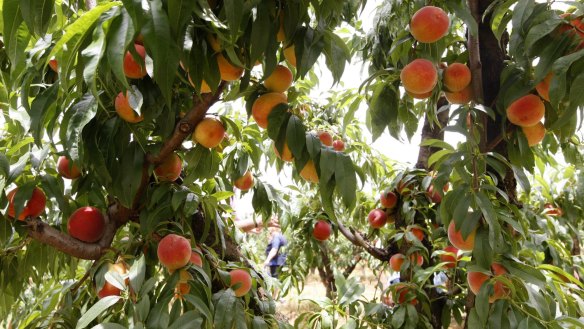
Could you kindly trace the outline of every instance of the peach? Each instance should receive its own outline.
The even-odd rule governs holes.
[[[440,193],[435,190],[434,184],[431,184],[426,191],[427,195],[433,203],[441,203],[442,199],[442,195],[440,195]],[[444,192],[448,191],[449,187],[449,184],[445,184],[443,188],[443,192]]]
[[[447,100],[452,104],[465,104],[473,100],[473,91],[472,86],[470,83],[469,85],[465,87],[465,88],[458,92],[446,92],[444,93]]]
[[[392,255],[389,262],[390,263],[390,267],[393,271],[398,272],[400,271],[402,265],[405,260],[405,256],[402,254],[400,253]]]
[[[386,224],[387,220],[387,214],[381,209],[377,208],[370,211],[368,215],[368,221],[371,227],[375,229],[381,228],[382,227]]]
[[[81,176],[81,172],[79,168],[79,167],[74,164],[65,156],[61,156],[58,158],[57,167],[58,174],[65,178],[70,179],[75,179]]]
[[[469,287],[474,294],[478,294],[481,288],[485,283],[492,276],[479,272],[467,272],[467,280]],[[495,301],[499,299],[504,298],[508,295],[508,290],[506,286],[501,282],[495,282],[493,286],[493,293],[489,297],[489,303],[493,303]],[[493,273],[497,276],[503,275],[507,273],[507,270],[501,265],[497,263],[493,263],[491,267]]]
[[[190,260],[192,253],[191,245],[188,239],[176,234],[169,234],[160,240],[157,250],[157,254],[160,262],[170,271],[172,271],[184,267]]]
[[[345,147],[345,143],[341,140],[335,140],[332,145],[334,150],[340,152],[344,151]]]
[[[323,220],[320,220],[315,223],[314,228],[312,232],[313,236],[316,240],[323,241],[328,240],[332,232],[332,230],[331,226],[327,221]]]
[[[325,131],[319,131],[318,134],[318,136],[322,144],[326,146],[332,146],[333,142],[333,140],[332,136],[329,132]]]
[[[222,141],[225,135],[225,128],[222,123],[218,118],[211,116],[207,116],[196,125],[193,135],[193,140],[199,144],[207,148],[213,148],[219,145]]]
[[[545,105],[539,96],[530,94],[516,100],[509,105],[506,110],[508,120],[512,123],[518,126],[525,127],[536,125],[544,117],[545,111]]]
[[[134,111],[134,110],[130,104],[128,97],[128,91],[124,92],[126,93],[120,92],[115,99],[114,104],[115,110],[118,115],[125,121],[131,123],[137,123],[143,121],[143,116]]]
[[[292,84],[293,80],[293,76],[291,71],[286,67],[282,65],[277,65],[274,70],[264,81],[264,85],[269,91],[274,92],[285,92]]]
[[[456,230],[455,223],[453,219],[448,226],[448,239],[452,245],[460,250],[465,251],[472,251],[474,247],[475,238],[476,234],[476,228],[464,239],[460,230]]]
[[[549,72],[544,79],[539,82],[535,87],[540,97],[549,102],[550,101],[549,92],[550,84],[553,77],[553,72]]]
[[[402,304],[408,301],[410,304],[415,305],[419,302],[417,300],[415,297],[413,298],[410,296],[408,299],[408,295],[412,295],[410,293],[410,289],[404,286],[400,286],[396,288],[395,292],[397,296],[397,300],[398,304]]]
[[[476,296],[478,294],[483,284],[489,279],[489,275],[485,274],[481,272],[468,272],[467,275],[467,280],[469,288]]]
[[[234,291],[236,297],[241,297],[248,293],[251,288],[252,280],[250,274],[246,271],[242,269],[235,269],[229,272],[230,278],[230,286]]]
[[[283,52],[285,59],[294,67],[298,66],[297,65],[297,63],[295,51],[295,47],[294,45],[290,45],[290,46],[284,49]]]
[[[284,13],[285,12],[281,11],[279,16],[279,20],[280,26],[279,24],[279,29],[276,36],[278,42],[282,42],[286,40],[286,36],[284,26]]]
[[[421,100],[426,99],[432,96],[433,92],[432,90],[425,93],[418,94],[416,93],[411,92],[406,90],[407,94],[411,96],[412,98],[419,99]]]
[[[570,13],[564,13],[559,16],[563,18],[569,20],[569,24],[561,24],[558,28],[559,33],[566,33],[574,38],[579,38],[577,39],[581,41],[576,49],[580,49],[584,48],[584,21],[582,17],[578,17]]]
[[[427,93],[433,90],[437,83],[438,75],[435,65],[431,61],[424,59],[415,59],[403,68],[400,74],[400,78],[406,91],[416,94],[422,94]]]
[[[193,249],[190,258],[189,262],[196,266],[201,267],[203,266],[203,259],[200,253],[200,249],[196,248],[194,251]]]
[[[179,177],[182,170],[182,162],[179,156],[175,152],[166,158],[154,169],[154,173],[155,173],[159,181],[175,181]]]
[[[92,243],[99,241],[105,232],[105,219],[101,211],[97,208],[89,206],[78,208],[69,218],[67,224],[69,235],[77,239],[85,242]]]
[[[207,34],[207,39],[206,37],[209,46],[216,52],[221,52],[223,48],[220,41],[215,35],[211,34]]]
[[[410,23],[410,31],[413,37],[418,41],[424,43],[430,43],[435,42],[445,36],[448,32],[450,21],[448,15],[440,8],[433,6],[425,6],[417,11],[412,17]]]
[[[290,162],[293,161],[294,158],[289,148],[287,143],[285,141],[283,148],[282,156],[278,151],[275,143],[273,143],[273,148],[274,152],[278,158],[286,162]]]
[[[312,160],[308,160],[307,162],[300,172],[300,176],[306,180],[313,183],[318,183],[319,179],[317,171],[314,163]]]
[[[539,122],[533,126],[525,127],[521,127],[522,130],[528,142],[528,145],[531,147],[541,143],[541,142],[545,136],[546,132],[546,129],[543,123]]]
[[[51,69],[56,73],[58,73],[58,63],[56,59],[51,59],[48,64]]]
[[[267,93],[262,95],[256,99],[252,106],[252,116],[258,125],[260,127],[266,129],[268,125],[268,117],[271,112],[276,105],[281,104],[287,104],[288,100],[286,94],[273,92],[271,93]]]
[[[24,221],[28,217],[37,217],[44,212],[46,204],[46,196],[43,191],[39,187],[35,187],[30,198],[26,203],[24,207],[18,217],[18,220]],[[15,218],[16,214],[16,211],[14,202],[14,198],[17,192],[18,188],[16,188],[7,193],[7,198],[9,203],[7,213],[8,217]]]
[[[221,79],[225,81],[234,81],[239,79],[243,75],[244,69],[240,67],[235,66],[228,61],[222,54],[217,54],[217,63],[219,68]]]
[[[411,225],[407,227],[408,231],[409,231],[420,241],[422,241],[424,239],[425,235],[423,231],[420,227],[412,225]]]
[[[123,63],[123,67],[124,73],[127,78],[136,79],[140,79],[146,76],[147,72],[145,66],[146,49],[142,45],[135,43],[134,46],[135,49],[140,58],[140,62],[138,64],[135,60],[131,52],[127,51],[124,57]]]
[[[108,296],[118,296],[121,294],[121,290],[106,280],[103,287],[99,290],[97,294],[100,299]],[[109,267],[108,272],[116,272],[122,276],[127,275],[128,269],[124,263],[118,262],[120,263],[110,264],[107,266]],[[125,281],[126,285],[129,284],[129,278],[126,278]]]
[[[203,94],[212,92],[212,90],[205,80],[202,80],[200,86],[200,93]],[[190,74],[187,74],[188,80],[192,87],[193,86],[195,89],[196,87],[194,83],[191,79]]]
[[[243,191],[246,191],[253,187],[254,183],[254,178],[251,172],[247,171],[243,176],[235,180],[234,185],[237,188]]]
[[[415,262],[417,266],[422,266],[423,264],[424,259],[422,255],[416,252],[410,255],[410,261],[413,267],[414,262]]]
[[[458,250],[456,247],[452,246],[448,246],[443,249],[444,252],[451,253],[449,254],[441,254],[439,257],[441,262],[447,262],[449,263],[444,265],[445,268],[453,268],[456,266],[458,259]]]
[[[397,204],[397,195],[389,189],[385,189],[380,195],[380,202],[382,207],[390,209],[394,208]]]
[[[457,92],[461,91],[470,84],[471,80],[471,72],[469,68],[465,65],[461,63],[453,63],[446,68],[443,73],[443,82],[445,86],[449,92]]]

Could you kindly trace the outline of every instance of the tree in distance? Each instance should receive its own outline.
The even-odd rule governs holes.
[[[129,99],[128,91],[124,92],[120,92],[116,97],[114,103],[114,107],[116,112],[119,116],[121,118],[125,121],[131,123],[137,123],[143,121],[143,117],[142,114],[138,115],[138,113],[134,110],[130,104]]]
[[[454,219],[449,224],[447,232],[449,241],[452,245],[460,250],[465,251],[472,251],[474,247],[475,238],[476,234],[476,228],[464,239],[460,230],[456,230],[455,223]]]
[[[160,262],[162,264],[170,271],[174,271],[187,265],[191,258],[192,252],[191,246],[189,240],[177,234],[169,234],[160,240],[157,250],[157,254]]]
[[[444,85],[449,92],[457,92],[461,91],[470,84],[471,80],[471,72],[469,68],[465,65],[461,63],[453,63],[446,68],[443,72],[443,81]]]
[[[278,92],[282,93],[289,89],[293,82],[293,75],[291,71],[285,66],[281,65],[277,65],[271,74],[265,79],[263,84],[269,91],[274,92]]]
[[[371,227],[375,229],[378,229],[382,227],[386,224],[387,220],[387,214],[381,209],[377,208],[370,211],[368,215],[368,220]]]
[[[207,148],[213,148],[219,145],[223,139],[225,135],[225,129],[222,122],[214,116],[207,116],[200,122],[196,125],[193,135],[193,140],[199,144]]]
[[[44,212],[46,204],[46,196],[43,191],[39,187],[35,187],[30,198],[26,203],[24,207],[18,217],[18,220],[24,221],[28,217],[37,217]],[[16,213],[14,201],[14,198],[19,188],[15,188],[7,193],[7,198],[9,203],[7,213],[8,216],[15,219]]]
[[[418,41],[424,43],[432,43],[437,41],[443,37],[448,33],[450,22],[448,15],[440,8],[433,6],[425,6],[417,11],[412,17],[410,23],[410,31],[413,37]]]
[[[307,162],[300,172],[299,175],[306,180],[313,183],[318,183],[319,181],[318,174],[314,163],[312,160],[308,160]]]
[[[230,278],[230,286],[234,292],[236,297],[241,297],[248,293],[251,288],[252,284],[252,280],[250,274],[246,271],[242,269],[235,269],[229,272]]]
[[[544,138],[546,133],[546,129],[543,123],[542,122],[538,122],[538,123],[532,126],[525,127],[521,127],[522,130],[527,140],[530,147],[532,147],[541,143],[541,142]]]
[[[288,100],[286,94],[281,93],[270,92],[262,95],[256,99],[252,106],[252,116],[258,125],[260,127],[266,129],[268,126],[268,117],[271,112],[276,105],[281,104],[287,104]]]
[[[332,232],[331,224],[324,220],[318,220],[315,224],[312,232],[313,236],[316,240],[323,241],[328,240]]]
[[[118,296],[121,294],[121,290],[117,287],[106,280],[105,280],[104,284],[102,288],[98,290],[97,294],[100,299],[109,296]],[[128,268],[123,262],[119,262],[114,264],[108,264],[108,272],[115,272],[119,274],[123,277],[128,273]],[[129,283],[129,278],[126,277],[125,280],[126,285],[130,284]]]
[[[247,171],[243,176],[236,179],[234,183],[234,186],[239,189],[243,191],[246,191],[253,187],[254,183],[254,178],[251,172]]]
[[[145,62],[146,52],[145,48],[141,44],[135,43],[133,46],[140,59],[139,63],[135,61],[134,57],[130,51],[126,52],[123,62],[123,70],[126,77],[132,79],[140,79],[146,76],[147,72],[145,66]]]
[[[536,125],[544,117],[545,111],[545,105],[539,96],[530,94],[516,100],[509,105],[506,110],[508,120],[512,123],[518,126],[525,127]]]
[[[170,182],[174,181],[179,177],[182,170],[182,161],[176,153],[172,153],[159,164],[154,170],[154,172],[159,181],[170,181]]]
[[[416,94],[424,94],[432,91],[436,85],[438,80],[438,74],[435,65],[430,61],[426,59],[415,59],[403,68],[400,74],[400,78],[405,89],[410,92]]]
[[[67,227],[69,235],[79,240],[90,243],[99,241],[105,232],[105,219],[100,209],[90,206],[86,206],[78,209],[70,216],[67,223]]]
[[[57,170],[60,175],[65,178],[70,179],[75,179],[81,176],[81,172],[78,166],[74,164],[65,156],[61,156],[58,158],[57,165]]]

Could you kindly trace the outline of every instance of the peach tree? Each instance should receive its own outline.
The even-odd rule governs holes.
[[[280,212],[287,235],[325,251],[320,256],[346,256],[351,245],[378,271],[387,271],[393,255],[401,254],[400,283],[383,288],[383,298],[363,299],[358,279],[328,268],[331,291],[318,310],[305,313],[293,322],[297,327],[393,328],[448,327],[452,318],[470,328],[560,328],[581,326],[583,288],[579,242],[582,222],[581,189],[570,189],[546,206],[532,197],[530,177],[560,154],[578,170],[582,163],[582,146],[578,134],[584,101],[579,89],[584,77],[583,6],[575,2],[568,12],[534,1],[447,0],[435,3],[386,1],[379,4],[372,31],[363,36],[358,17],[366,1],[123,0],[119,1],[48,1],[6,0],[2,3],[1,92],[3,135],[0,145],[0,246],[0,325],[26,327],[271,328],[291,326],[280,316],[265,281],[266,274],[239,249],[230,201],[235,187],[253,194],[253,210],[267,222],[271,214]],[[422,138],[416,167],[396,172],[385,157],[400,160],[388,148],[381,157],[372,152],[355,114],[361,105],[366,106],[366,124],[374,140],[385,134],[410,138],[421,128]],[[311,103],[310,92],[319,78],[312,67],[323,62],[336,82],[343,80],[346,64],[360,56],[371,73],[358,90],[346,90],[321,107]],[[278,191],[263,173],[270,166],[292,171],[299,193],[311,203],[296,213],[289,206],[295,194]],[[325,217],[340,244],[310,240],[313,221]],[[440,272],[447,277],[444,289],[437,290],[430,277]],[[444,131],[462,136],[457,145],[444,140]],[[450,243],[461,252],[444,252]],[[303,273],[290,272],[289,277],[302,278]],[[381,303],[390,294],[394,303]]]

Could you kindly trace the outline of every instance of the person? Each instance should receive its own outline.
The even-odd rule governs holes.
[[[285,263],[286,259],[286,255],[284,251],[287,243],[286,239],[281,232],[279,226],[269,226],[268,229],[270,235],[268,244],[266,248],[266,258],[264,262],[264,268],[267,268],[269,273],[271,277],[276,278],[279,276],[281,269]]]
[[[234,221],[236,227],[240,229],[243,233],[260,233],[264,225],[261,221],[257,221],[255,218],[245,219],[240,219],[236,217]],[[274,217],[265,225],[269,228],[274,227],[280,228],[279,222],[277,218]]]

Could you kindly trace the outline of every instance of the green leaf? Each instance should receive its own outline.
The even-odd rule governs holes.
[[[237,300],[232,289],[226,289],[215,294],[213,298],[216,300],[215,306],[214,323],[214,328],[219,329],[231,329],[233,326],[236,319],[234,318],[235,314],[234,310],[236,306]]]
[[[101,299],[82,315],[78,322],[76,326],[77,329],[85,328],[88,325],[95,319],[103,312],[110,307],[116,304],[121,298],[120,296],[108,296]]]
[[[131,266],[129,275],[130,281],[130,285],[135,292],[139,292],[142,287],[145,278],[146,270],[145,257],[143,253]]]
[[[4,0],[2,6],[2,12],[4,24],[2,34],[4,42],[6,46],[8,56],[12,65],[12,72],[18,72],[17,69],[21,69],[25,61],[26,57],[24,53],[30,37],[26,27],[23,23],[20,2],[19,0]]]
[[[144,158],[144,153],[139,144],[135,141],[132,141],[122,156],[115,175],[114,178],[114,192],[123,206],[130,208],[133,206],[133,202],[139,187],[141,183]]]
[[[295,53],[297,60],[297,75],[302,78],[306,75],[315,63],[322,51],[324,46],[324,40],[322,32],[308,27],[297,30],[294,44],[295,46]]]
[[[493,261],[493,251],[489,239],[489,234],[488,230],[484,229],[478,229],[475,239],[475,244],[473,250],[473,256],[476,260],[477,264],[484,269],[489,269]]]
[[[275,39],[274,29],[272,27],[272,21],[270,11],[274,7],[274,3],[263,1],[258,4],[256,11],[256,16],[251,28],[251,43],[250,64],[253,64],[265,51],[271,39]]]
[[[330,31],[325,31],[325,35],[324,39],[325,41],[324,52],[327,66],[331,72],[333,77],[333,82],[335,83],[339,82],[341,78],[345,68],[346,63],[349,62],[351,57],[350,50],[341,37]]]
[[[21,0],[20,2],[22,14],[24,20],[28,26],[28,29],[34,33],[39,36],[43,36],[46,32],[50,22],[53,12],[54,0]]]
[[[82,152],[83,148],[81,146],[82,141],[81,134],[83,129],[96,114],[97,112],[98,104],[96,98],[91,94],[85,94],[79,101],[67,110],[65,111],[61,125],[60,135],[61,139],[64,143],[65,149],[73,161],[79,163],[79,159],[83,157]]]
[[[117,78],[123,84],[126,89],[130,88],[125,75],[124,70],[123,63],[127,48],[129,44],[133,44],[132,42],[134,34],[134,27],[131,19],[126,10],[122,10],[120,15],[113,19],[107,35],[107,45],[106,49],[108,62],[114,74]]]
[[[335,178],[337,189],[340,193],[343,199],[344,204],[348,209],[352,209],[355,205],[356,201],[356,192],[358,189],[357,185],[355,168],[351,159],[347,154],[341,154],[337,156],[335,168]],[[322,163],[321,166],[322,169]]]
[[[300,157],[304,148],[306,144],[306,132],[305,128],[300,119],[295,115],[291,115],[287,125],[286,136],[286,140],[291,151],[294,157]]]
[[[42,139],[44,130],[42,129],[43,125],[52,120],[56,113],[53,105],[57,99],[59,84],[55,83],[37,95],[33,101],[30,108],[30,116],[31,120],[30,129],[37,145],[42,145],[44,141]]]
[[[273,140],[278,140],[281,133],[286,133],[287,123],[291,115],[288,111],[289,106],[288,104],[280,103],[274,107],[268,116],[268,136]]]
[[[191,304],[200,312],[208,320],[212,320],[212,315],[211,311],[208,306],[200,297],[192,295],[193,294],[188,294],[184,296],[185,300]]]
[[[469,31],[473,35],[478,35],[478,23],[473,17],[469,7],[464,1],[456,0],[458,1],[452,1],[447,4],[454,12],[455,16],[463,20]]]
[[[197,5],[197,1],[173,0],[167,1],[168,12],[168,16],[174,18],[170,22],[170,27],[173,35],[175,39],[178,39],[183,33],[187,23],[192,17],[193,11]]]
[[[123,329],[128,328],[120,324],[114,323],[101,323],[103,324],[99,324],[91,328],[94,329]]]
[[[177,319],[172,324],[168,329],[180,329],[201,328],[203,321],[201,316],[196,310],[191,310],[184,313]]]
[[[146,22],[142,30],[143,35],[150,54],[154,63],[154,72],[153,79],[158,85],[166,101],[167,105],[171,105],[171,97],[172,87],[178,67],[179,61],[179,49],[175,41],[172,37],[169,24],[169,18],[164,10],[161,0],[149,0],[150,8],[147,14]]]
[[[371,130],[373,141],[375,141],[383,132],[387,126],[397,121],[398,115],[398,102],[399,100],[394,89],[388,84],[381,82],[376,85],[372,97],[369,101],[368,125]]]
[[[545,286],[546,284],[545,276],[541,272],[534,268],[530,266],[514,261],[502,260],[503,265],[509,272],[511,274],[520,278],[526,282],[536,285],[541,288]]]

